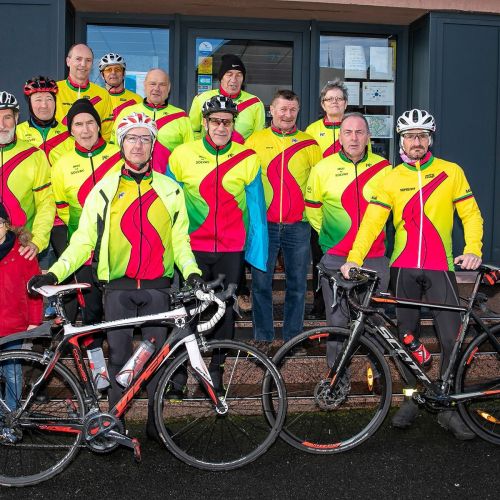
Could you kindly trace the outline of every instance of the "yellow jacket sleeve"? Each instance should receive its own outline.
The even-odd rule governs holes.
[[[64,188],[64,173],[63,171],[64,167],[63,162],[59,161],[52,167],[52,185],[53,193],[56,205],[57,215],[67,226],[69,222],[70,214],[68,202]]]
[[[323,216],[322,207],[323,200],[322,197],[321,180],[318,169],[314,166],[311,170],[307,183],[305,197],[305,210],[306,216],[313,229],[318,233],[319,233],[321,229]]]
[[[189,113],[189,117],[195,140],[202,138],[202,107],[203,103],[200,97],[202,94],[196,96],[193,100]]]

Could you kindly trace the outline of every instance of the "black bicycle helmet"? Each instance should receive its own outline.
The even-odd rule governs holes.
[[[238,110],[236,105],[232,99],[228,97],[221,95],[215,95],[208,100],[204,103],[202,109],[202,113],[203,117],[207,117],[211,114],[218,112],[224,112],[231,113],[235,118],[238,114]]]

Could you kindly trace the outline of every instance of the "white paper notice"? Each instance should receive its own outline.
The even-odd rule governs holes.
[[[393,115],[365,115],[369,125],[371,137],[372,139],[383,138],[393,138]]]
[[[360,104],[360,82],[345,82],[344,80],[344,84],[347,89],[348,93],[348,105],[355,106],[359,106]]]
[[[356,78],[363,79],[367,78],[367,64],[364,49],[362,46],[353,46],[345,45],[345,78]]]
[[[370,80],[393,80],[392,64],[393,56],[393,51],[392,47],[370,47]]]
[[[363,105],[368,106],[394,106],[394,82],[363,82],[362,85],[363,101]]]

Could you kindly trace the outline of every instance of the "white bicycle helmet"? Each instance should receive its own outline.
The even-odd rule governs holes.
[[[125,71],[126,69],[126,63],[123,57],[116,53],[107,53],[100,59],[98,67],[101,73],[105,67],[112,65],[118,65],[122,66]]]
[[[129,115],[124,117],[117,126],[116,133],[118,144],[121,149],[125,135],[132,129],[142,127],[148,129],[153,139],[153,144],[156,139],[158,131],[155,121],[150,117],[143,113],[134,112]]]
[[[13,94],[10,93],[5,91],[1,91],[0,94],[0,110],[3,109],[12,109],[15,111],[19,112],[19,106],[18,102],[16,98]]]
[[[431,114],[424,110],[413,109],[403,113],[398,119],[396,129],[397,133],[400,134],[406,131],[414,129],[420,129],[432,132],[436,131],[436,126],[434,118]]]

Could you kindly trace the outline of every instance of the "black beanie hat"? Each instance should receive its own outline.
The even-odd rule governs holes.
[[[67,128],[71,135],[72,122],[76,115],[83,113],[88,113],[94,117],[98,125],[99,129],[101,128],[101,120],[95,108],[88,98],[82,98],[75,101],[69,110],[67,116]]]
[[[10,223],[10,219],[6,209],[4,205],[0,201],[0,219],[2,219],[7,222]]]
[[[237,70],[243,73],[244,80],[246,76],[246,69],[243,63],[239,57],[233,54],[226,54],[222,56],[221,63],[218,74],[219,81],[221,81],[226,72],[233,70]]]

